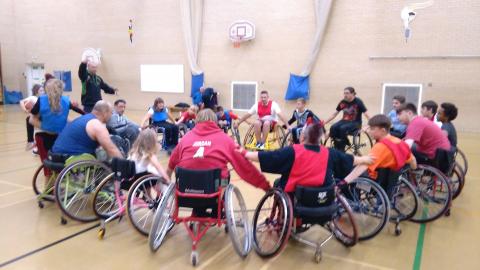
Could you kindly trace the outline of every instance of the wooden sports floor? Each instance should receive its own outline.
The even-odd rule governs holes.
[[[125,217],[121,222],[108,223],[105,237],[102,241],[97,238],[98,222],[84,224],[72,221],[65,225],[60,225],[60,212],[54,204],[47,203],[43,210],[38,207],[31,185],[32,175],[40,163],[39,158],[25,150],[26,133],[25,128],[25,114],[16,106],[0,106],[0,268],[11,269],[184,269],[193,268],[190,263],[191,242],[183,226],[176,226],[168,236],[163,246],[154,255],[150,251],[146,239],[133,229]],[[349,249],[345,248],[335,240],[331,240],[324,249],[323,260],[317,265],[313,259],[314,250],[291,240],[281,255],[269,260],[262,259],[253,252],[244,260],[237,256],[231,244],[230,239],[223,229],[211,228],[199,245],[200,262],[196,269],[404,269],[480,269],[480,195],[480,134],[461,133],[459,137],[459,144],[466,154],[470,164],[465,187],[459,198],[454,201],[451,215],[425,225],[406,222],[402,224],[403,234],[395,237],[391,223],[377,238],[359,244]],[[233,175],[232,180],[241,190],[249,209],[254,209],[262,193],[246,184]],[[140,112],[132,112],[127,110],[127,115],[134,120],[140,120]],[[321,230],[313,230],[309,233],[312,237],[323,234]],[[163,153],[159,153],[165,167],[168,157]],[[268,175],[269,180],[274,180],[275,175]]]

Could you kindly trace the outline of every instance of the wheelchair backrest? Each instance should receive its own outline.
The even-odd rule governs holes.
[[[217,192],[221,182],[221,169],[203,170],[188,169],[177,167],[175,171],[177,188],[179,192],[195,194],[211,194]],[[211,198],[207,199],[201,198],[191,198],[179,197],[178,202],[179,206],[192,208],[197,207],[214,207],[218,204],[217,198]]]
[[[402,173],[403,169],[397,171],[386,168],[380,168],[376,170],[377,174],[377,182],[384,190],[387,194],[390,199],[392,197],[390,196],[393,191],[393,187],[398,183],[400,176]]]
[[[295,205],[307,207],[323,207],[331,205],[335,200],[335,186],[332,182],[332,184],[327,186],[321,187],[314,187],[296,186],[295,191]]]
[[[453,168],[454,160],[455,156],[455,152],[453,151],[437,148],[436,150],[434,162],[433,166],[440,170],[442,172],[448,175],[449,173]]]
[[[221,169],[204,170],[188,169],[177,167],[175,171],[178,190],[183,193],[208,194],[213,193],[217,191],[221,181]]]
[[[115,178],[119,180],[124,179],[129,179],[135,176],[136,172],[135,162],[131,160],[124,159],[118,158],[113,158],[111,164],[111,168]]]

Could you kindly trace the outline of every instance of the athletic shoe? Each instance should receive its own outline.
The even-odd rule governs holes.
[[[25,150],[27,151],[32,149],[36,146],[35,143],[36,142],[28,142],[26,145]]]

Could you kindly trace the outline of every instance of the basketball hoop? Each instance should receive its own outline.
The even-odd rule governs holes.
[[[245,41],[251,40],[255,38],[255,26],[250,22],[243,20],[239,21],[237,21],[233,23],[230,27],[229,35],[232,42],[234,48],[239,48],[241,43]]]

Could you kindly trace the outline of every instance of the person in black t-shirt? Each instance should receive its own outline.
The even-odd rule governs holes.
[[[307,122],[309,118],[310,120],[316,122],[320,122],[320,119],[310,110],[305,108],[306,102],[307,101],[303,98],[298,98],[296,102],[296,108],[293,113],[291,118],[288,122],[289,125],[291,125],[295,122],[297,122],[297,126],[291,128],[292,137],[295,144],[299,144],[299,135],[303,127]]]
[[[344,98],[337,106],[336,111],[332,115],[325,123],[326,124],[332,121],[339,113],[341,111],[343,112],[343,116],[341,120],[331,126],[330,132],[330,136],[334,141],[334,147],[341,151],[345,151],[345,147],[348,142],[347,137],[348,134],[360,128],[362,124],[362,112],[368,120],[369,116],[367,112],[367,109],[361,99],[356,97],[356,93],[354,87],[346,87],[344,90]]]
[[[456,130],[452,122],[450,122],[457,118],[458,113],[458,109],[454,104],[450,103],[442,103],[438,111],[437,116],[437,120],[441,122],[442,124],[441,128],[447,135],[450,142],[451,146],[456,148],[457,146],[457,135]]]

